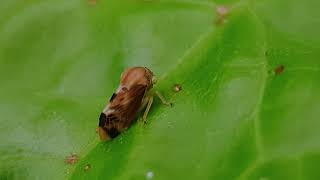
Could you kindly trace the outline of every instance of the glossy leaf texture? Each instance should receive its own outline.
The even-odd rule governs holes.
[[[296,0],[219,0],[213,1],[197,0],[137,0],[39,1],[2,0],[0,4],[0,141],[0,179],[286,179],[319,179],[320,151],[320,61],[320,23],[319,0],[300,1]],[[158,77],[156,88],[175,105],[170,108],[162,105],[159,100],[155,102],[148,117],[148,125],[138,121],[128,131],[113,140],[101,144],[95,131],[98,121],[99,114],[118,85],[121,72],[128,67],[137,65],[150,67]],[[73,165],[64,162],[73,152],[81,159]],[[173,84],[181,84],[181,92],[173,92]],[[216,11],[220,8],[227,9],[227,15],[223,16]]]

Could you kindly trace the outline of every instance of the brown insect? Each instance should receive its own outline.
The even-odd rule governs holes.
[[[99,122],[99,126],[97,129],[101,140],[106,140],[114,138],[131,126],[131,125],[136,119],[136,117],[139,111],[145,108],[143,116],[143,120],[146,124],[147,120],[147,116],[153,102],[153,96],[156,95],[159,97],[163,104],[171,106],[171,103],[167,102],[163,96],[157,91],[152,91],[153,86],[156,82],[156,79],[152,72],[148,68],[144,67],[135,67],[125,70],[122,74],[120,80],[120,85],[115,93],[111,97],[108,104],[100,115]]]

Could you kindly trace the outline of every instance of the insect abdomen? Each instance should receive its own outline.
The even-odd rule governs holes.
[[[105,113],[101,113],[99,119],[99,127],[103,128],[110,138],[114,138],[118,136],[120,134],[119,130],[115,127],[119,121],[115,115],[111,114],[106,115]]]
[[[118,131],[119,130],[113,127],[111,129],[107,129],[106,131],[108,135],[112,138],[118,137],[117,136],[121,133]]]

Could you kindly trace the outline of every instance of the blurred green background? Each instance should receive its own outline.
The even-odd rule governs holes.
[[[320,179],[320,151],[320,6],[320,0],[217,0],[213,1],[205,0],[66,0],[1,0],[0,5],[0,179],[184,179]],[[148,126],[138,121],[125,133],[112,141],[101,144],[95,131],[98,121],[99,114],[118,85],[121,72],[130,66],[147,66],[158,76],[159,82],[155,88],[159,90],[175,104],[172,108],[164,107],[156,100],[148,118]],[[67,164],[64,159],[72,153],[78,154],[80,161],[73,165]],[[182,85],[182,91],[176,94],[172,89],[177,83]],[[223,6],[230,12],[223,16],[216,11]],[[282,64],[284,71],[277,74],[273,71]]]

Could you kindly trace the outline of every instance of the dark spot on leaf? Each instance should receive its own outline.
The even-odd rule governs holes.
[[[88,4],[91,5],[96,5],[97,4],[97,0],[88,0]]]
[[[73,154],[70,155],[65,158],[65,163],[68,164],[73,165],[79,161],[79,156],[73,153]]]
[[[84,171],[89,171],[91,169],[91,165],[90,164],[86,164],[84,168]]]
[[[216,9],[217,18],[216,23],[218,25],[224,24],[227,20],[226,19],[229,14],[230,10],[227,6],[217,6]]]
[[[175,84],[174,87],[173,91],[174,90],[176,92],[178,92],[182,90],[182,86],[179,84]]]
[[[228,15],[229,13],[229,8],[225,6],[217,6],[216,11],[216,13],[220,16],[224,16],[224,17]]]
[[[283,73],[283,72],[285,68],[283,65],[280,65],[274,69],[275,74],[278,75],[282,73]]]

